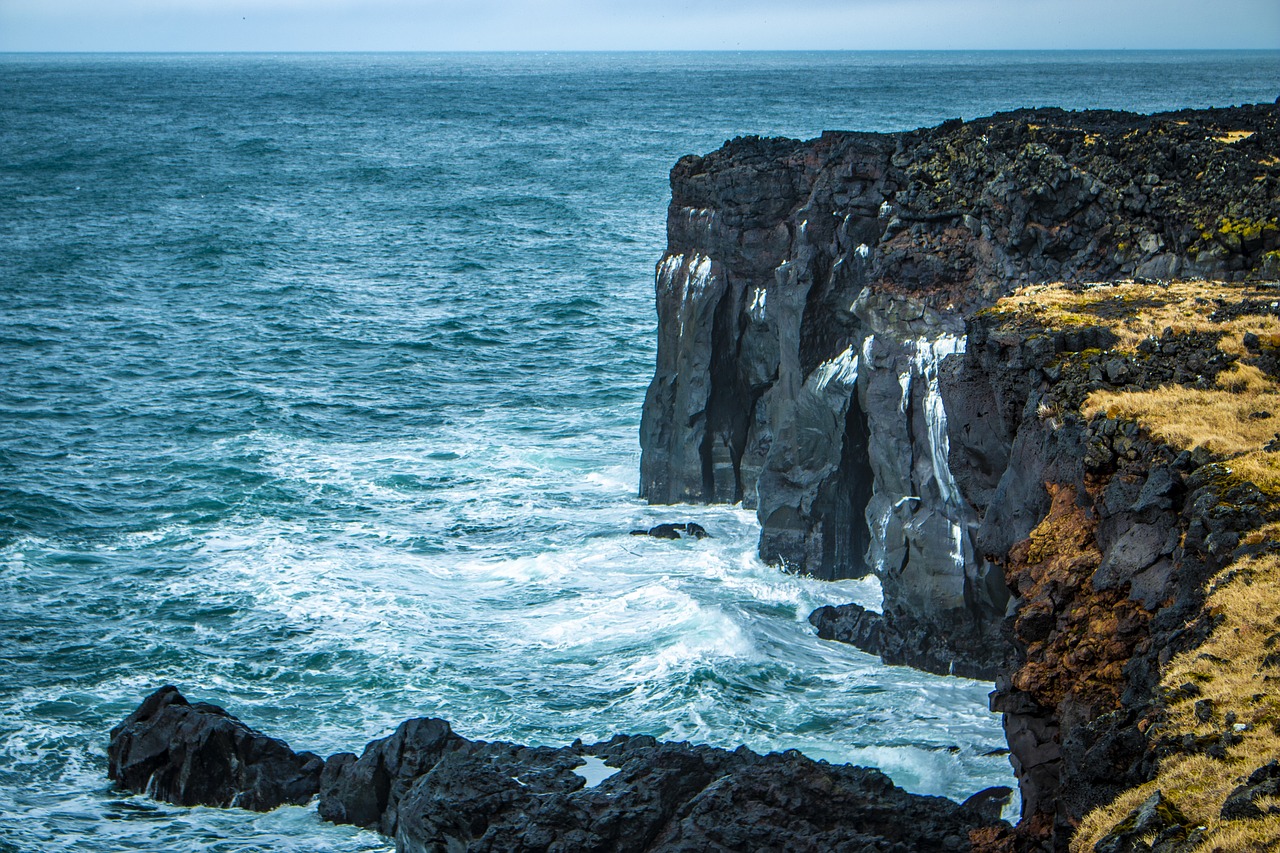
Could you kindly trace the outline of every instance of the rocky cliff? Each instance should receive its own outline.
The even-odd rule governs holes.
[[[667,251],[657,268],[659,358],[642,419],[641,493],[652,502],[743,501],[760,515],[762,558],[827,579],[876,573],[884,589],[883,617],[848,606],[814,614],[822,635],[855,641],[896,663],[1000,679],[992,704],[1004,712],[1026,817],[1016,845],[1063,847],[1086,812],[1151,777],[1160,760],[1146,733],[1160,712],[1162,667],[1209,636],[1203,588],[1267,516],[1267,499],[1220,472],[1221,457],[1202,442],[1152,433],[1152,423],[1088,406],[1094,394],[1147,392],[1162,385],[1215,394],[1221,377],[1267,356],[1243,349],[1244,336],[1265,329],[1269,291],[1245,289],[1243,282],[1280,276],[1280,108],[1259,106],[1144,116],[1106,112],[1025,111],[897,135],[829,133],[814,141],[738,139],[706,157],[685,157],[673,168]],[[1220,294],[1210,285],[1167,286],[1171,279],[1242,283]],[[1083,285],[1119,279],[1130,283],[1108,289]]]

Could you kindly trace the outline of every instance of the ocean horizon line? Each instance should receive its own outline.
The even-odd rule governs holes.
[[[381,50],[358,49],[278,50],[32,50],[10,49],[0,50],[0,56],[132,56],[215,56],[238,55],[262,56],[285,55],[311,56],[340,55],[412,56],[417,55],[736,55],[811,55],[997,54],[1004,55],[1029,54],[1041,55],[1050,54],[1078,55],[1086,54],[1133,55],[1182,54],[1280,54],[1280,48],[1216,48],[1158,47],[1154,48],[927,48],[839,49],[805,48],[783,49],[721,48],[699,49],[550,49],[529,49]]]

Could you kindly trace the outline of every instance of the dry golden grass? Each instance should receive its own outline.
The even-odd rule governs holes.
[[[1196,853],[1280,849],[1280,814],[1253,820],[1222,821],[1219,816],[1225,799],[1255,769],[1280,755],[1280,700],[1268,679],[1280,671],[1263,660],[1280,648],[1280,554],[1241,559],[1226,570],[1212,588],[1206,606],[1224,619],[1204,645],[1175,657],[1166,669],[1162,685],[1171,690],[1187,682],[1197,685],[1201,694],[1172,702],[1167,716],[1153,736],[1216,735],[1225,729],[1224,715],[1234,711],[1243,742],[1228,748],[1225,760],[1201,755],[1178,755],[1164,761],[1155,780],[1121,794],[1114,802],[1087,814],[1071,843],[1071,851],[1086,851],[1158,789],[1194,824],[1208,829],[1203,843],[1196,848]],[[1206,724],[1195,716],[1195,702],[1207,698],[1214,703],[1214,718]],[[1258,537],[1274,539],[1280,532],[1280,523],[1256,532]]]
[[[1105,326],[1117,336],[1116,351],[1134,353],[1139,342],[1170,327],[1177,333],[1203,332],[1221,335],[1219,349],[1242,360],[1218,376],[1214,389],[1197,389],[1175,386],[1132,392],[1095,391],[1086,400],[1082,410],[1087,417],[1099,414],[1136,421],[1158,439],[1180,450],[1202,447],[1225,460],[1235,481],[1249,481],[1280,503],[1280,455],[1263,449],[1280,431],[1280,383],[1244,361],[1249,355],[1242,341],[1246,333],[1255,333],[1266,346],[1280,346],[1280,319],[1272,314],[1251,314],[1225,320],[1211,319],[1220,304],[1252,299],[1270,304],[1276,293],[1255,287],[1197,282],[1154,284],[1120,282],[1073,293],[1060,285],[1040,285],[1023,288],[997,305],[995,311],[1049,328]]]
[[[1054,329],[1105,326],[1118,336],[1117,349],[1132,352],[1142,339],[1162,334],[1164,328],[1172,328],[1175,333],[1202,332],[1222,332],[1225,336],[1223,350],[1240,356],[1244,351],[1241,340],[1245,331],[1280,337],[1280,320],[1273,315],[1251,315],[1224,322],[1215,322],[1209,317],[1217,308],[1216,298],[1236,302],[1246,299],[1275,301],[1277,292],[1252,286],[1202,282],[1144,283],[1121,281],[1091,287],[1075,293],[1058,284],[1033,285],[1021,288],[999,302],[994,310],[1001,315],[1024,317],[1041,326]]]
[[[1280,755],[1280,693],[1271,679],[1280,679],[1280,664],[1267,656],[1280,654],[1280,554],[1266,553],[1236,561],[1214,580],[1207,592],[1206,608],[1224,618],[1204,645],[1174,658],[1165,669],[1162,685],[1178,698],[1150,733],[1152,737],[1217,736],[1229,728],[1223,715],[1233,711],[1242,741],[1226,750],[1226,759],[1181,754],[1165,759],[1153,781],[1122,793],[1114,802],[1087,814],[1071,843],[1071,851],[1084,853],[1157,790],[1206,833],[1196,853],[1265,850],[1280,850],[1280,814],[1252,820],[1222,821],[1219,816],[1225,799],[1255,769]],[[1220,334],[1219,349],[1239,359],[1206,390],[1175,386],[1135,392],[1093,392],[1081,407],[1086,417],[1101,413],[1138,422],[1156,439],[1178,449],[1206,448],[1227,468],[1229,481],[1251,482],[1280,505],[1280,453],[1264,449],[1280,430],[1280,383],[1251,363],[1242,338],[1247,331],[1258,335],[1265,346],[1280,346],[1280,320],[1271,315],[1252,315],[1221,321],[1210,319],[1219,306],[1253,298],[1271,304],[1276,293],[1252,287],[1191,282],[1165,284],[1120,283],[1073,292],[1056,285],[1023,288],[994,309],[1015,323],[1052,328],[1107,326],[1118,336],[1117,349],[1135,353],[1138,342],[1171,326],[1177,333],[1204,332]],[[1243,543],[1254,547],[1280,541],[1280,521],[1247,534]],[[1194,704],[1201,698],[1214,702],[1214,717],[1207,724],[1196,717]],[[1187,682],[1198,686],[1200,695],[1186,696],[1176,689]]]
[[[1227,144],[1233,144],[1249,138],[1254,135],[1254,131],[1236,130],[1232,130],[1218,136],[1214,137],[1215,141]]]
[[[1210,390],[1191,389],[1179,386],[1166,386],[1152,390],[1129,392],[1096,391],[1090,394],[1082,408],[1087,417],[1104,412],[1108,417],[1133,420],[1148,428],[1154,437],[1178,449],[1205,448],[1215,454],[1230,458],[1259,452],[1280,430],[1280,386],[1254,366],[1237,363],[1217,377],[1217,388]]]

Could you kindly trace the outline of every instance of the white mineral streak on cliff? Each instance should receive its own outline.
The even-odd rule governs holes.
[[[690,301],[701,296],[705,289],[710,279],[712,268],[712,259],[706,255],[695,254],[689,263],[688,275],[686,281],[685,300]]]
[[[837,389],[846,397],[855,385],[858,373],[859,356],[851,345],[839,355],[819,365],[810,376],[809,381],[817,392],[824,392],[832,382],[837,382]]]
[[[684,336],[686,329],[686,319],[690,319],[699,307],[698,303],[712,279],[713,259],[698,252],[687,258],[683,253],[675,253],[667,256],[660,264],[657,273],[657,288],[660,296],[676,296],[680,337]]]
[[[942,360],[948,356],[963,353],[966,345],[966,337],[945,335],[934,339],[920,338],[914,342],[914,354],[913,373],[924,383],[923,400],[923,412],[928,428],[929,448],[932,458],[935,481],[942,501],[950,507],[959,500],[958,488],[949,467],[949,440],[947,430],[947,419],[942,397],[939,388],[939,370]]]
[[[697,234],[707,238],[711,237],[717,214],[714,209],[705,208],[683,207],[686,226],[690,236]]]
[[[937,508],[945,517],[950,529],[950,558],[956,579],[963,579],[965,575],[965,559],[963,549],[963,510],[958,487],[949,466],[949,443],[946,412],[939,388],[939,372],[942,361],[948,356],[963,353],[966,345],[966,336],[944,335],[933,339],[921,338],[914,341],[912,371],[916,382],[922,383],[921,411],[926,427],[927,450],[931,463],[933,482],[941,502]]]
[[[882,579],[898,575],[907,588],[941,610],[962,606],[966,563],[964,532],[968,510],[949,467],[947,416],[939,386],[941,363],[949,356],[964,353],[966,338],[954,335],[912,338],[894,343],[892,334],[879,344],[872,335],[863,342],[864,380],[883,390],[877,393],[878,407],[870,422],[874,487],[865,516],[872,535],[867,561]]]
[[[667,255],[660,263],[657,276],[657,286],[661,295],[665,295],[674,291],[676,279],[676,274],[684,263],[684,255],[679,253]]]

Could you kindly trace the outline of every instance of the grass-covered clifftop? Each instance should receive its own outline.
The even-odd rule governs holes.
[[[1053,427],[1059,418],[1088,422],[1090,467],[1082,495],[1066,484],[1049,484],[1054,507],[1027,541],[1013,551],[1007,577],[1025,601],[1014,627],[1023,644],[1023,661],[1012,682],[1046,705],[1087,707],[1100,718],[1125,716],[1134,771],[1113,801],[1088,813],[1071,842],[1072,851],[1222,851],[1274,849],[1280,845],[1280,768],[1270,766],[1280,752],[1280,507],[1280,287],[1270,284],[1123,281],[1099,285],[1040,285],[1021,289],[989,309],[986,320],[992,335],[1025,343],[1040,337],[1073,336],[1089,344],[1061,354],[1045,373],[1052,381],[1037,414]],[[1172,459],[1186,497],[1163,586],[1151,585],[1141,572],[1115,585],[1096,546],[1099,524],[1105,525],[1109,495],[1159,460]],[[1144,686],[1137,657],[1155,663],[1159,683]],[[1160,614],[1176,612],[1185,624],[1173,625]]]
[[[1214,624],[1205,607],[1207,585],[1275,512],[1268,446],[1276,323],[1268,283],[1280,275],[1280,105],[1259,104],[1152,115],[1034,108],[898,134],[826,133],[812,141],[742,137],[705,156],[686,156],[672,169],[667,251],[657,269],[658,359],[642,419],[641,494],[652,502],[742,502],[759,513],[762,558],[826,579],[877,573],[884,591],[883,615],[832,607],[844,633],[886,660],[935,671],[991,675],[1024,801],[1024,849],[1064,849],[1088,812],[1151,780],[1160,753],[1145,735],[1163,709],[1160,683],[1174,656],[1205,642]]]

